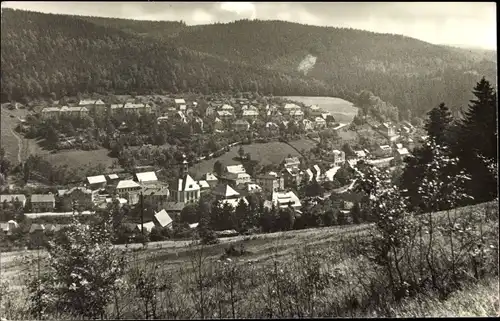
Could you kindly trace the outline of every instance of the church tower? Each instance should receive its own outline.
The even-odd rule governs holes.
[[[179,176],[176,180],[174,184],[170,187],[170,194],[173,202],[191,203],[195,203],[199,200],[200,196],[200,188],[196,181],[189,175],[188,170],[189,165],[185,154],[183,154],[181,163],[179,165]]]

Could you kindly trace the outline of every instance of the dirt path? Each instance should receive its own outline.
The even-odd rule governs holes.
[[[15,132],[13,128],[10,128],[11,133],[12,133],[17,140],[18,142],[18,150],[17,157],[18,161],[21,165],[22,162],[22,158],[21,155],[23,146],[22,142],[22,138]]]

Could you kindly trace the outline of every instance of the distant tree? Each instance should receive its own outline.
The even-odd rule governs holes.
[[[243,160],[245,157],[245,152],[243,146],[244,145],[240,145],[238,152],[238,153],[240,160]]]
[[[428,120],[425,125],[425,128],[429,137],[435,141],[439,145],[449,146],[449,131],[450,125],[453,119],[449,110],[447,106],[443,102],[437,107],[432,109],[428,114]]]
[[[223,173],[223,165],[218,159],[214,164],[213,170],[215,174],[219,177],[221,177]]]

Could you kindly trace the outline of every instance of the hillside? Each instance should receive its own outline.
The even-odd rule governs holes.
[[[162,92],[185,92],[189,91],[206,93],[233,90],[288,94],[297,92],[306,93],[311,90],[322,92],[326,95],[333,93],[324,83],[282,73],[237,62],[232,62],[209,53],[202,53],[143,37],[137,25],[129,26],[119,23],[107,25],[99,19],[85,18],[73,16],[46,14],[4,9],[1,19],[2,35],[1,41],[2,101],[26,99],[40,96],[59,97],[87,92],[111,93],[120,94]]]
[[[491,81],[496,81],[496,63],[491,54],[480,54],[457,48],[435,45],[408,37],[341,28],[311,26],[279,21],[243,20],[225,24],[189,26],[179,22],[159,22],[104,18],[42,14],[24,11],[4,10],[2,17],[2,100],[43,95],[85,92],[143,93],[157,91],[177,92],[198,91],[257,91],[262,94],[305,96],[333,96],[352,101],[352,96],[366,89],[398,108],[402,118],[420,116],[444,100],[452,108],[464,108],[470,98],[470,89],[483,75]],[[306,75],[297,69],[307,56],[310,61],[310,68]]]

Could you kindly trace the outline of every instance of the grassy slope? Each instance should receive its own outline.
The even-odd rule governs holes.
[[[269,143],[265,143],[246,145],[242,145],[246,153],[250,153],[252,159],[260,161],[262,165],[273,164],[277,164],[284,160],[290,153],[293,156],[301,156],[293,147],[281,142],[271,142]],[[240,162],[232,159],[238,157],[239,146],[235,146],[230,149],[230,151],[219,157],[203,161],[193,166],[189,171],[197,178],[208,172],[213,172],[213,166],[218,159],[224,164],[239,164]]]

